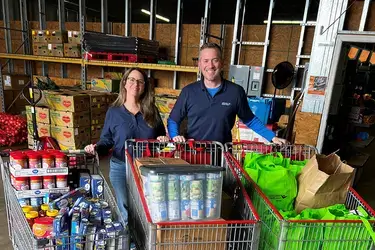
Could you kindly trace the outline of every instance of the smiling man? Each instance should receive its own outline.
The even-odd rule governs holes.
[[[222,53],[221,49],[217,44],[211,43],[205,43],[200,49],[198,66],[203,76],[202,80],[192,83],[183,88],[179,97],[168,119],[168,131],[171,138],[177,142],[185,142],[185,137],[179,134],[179,126],[183,119],[187,116],[187,137],[190,139],[216,141],[223,143],[232,141],[231,130],[234,126],[236,115],[251,129],[268,140],[276,144],[284,144],[286,141],[275,136],[274,132],[266,128],[264,124],[253,114],[248,104],[245,92],[242,87],[222,78],[221,73],[223,66]]]

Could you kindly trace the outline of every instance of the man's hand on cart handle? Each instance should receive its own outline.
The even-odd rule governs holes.
[[[85,152],[89,154],[95,155],[96,151],[96,144],[89,144],[91,145],[87,145],[84,149]]]
[[[186,140],[184,136],[177,135],[179,136],[175,136],[173,139],[174,142],[177,142],[182,143],[186,141]]]
[[[272,140],[273,143],[277,145],[283,145],[288,144],[288,141],[284,139],[278,137],[274,137]]]

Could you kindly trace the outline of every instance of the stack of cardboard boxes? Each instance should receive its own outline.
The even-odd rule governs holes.
[[[49,108],[41,106],[37,106],[39,107],[35,107],[36,120],[37,126],[37,132],[39,137],[46,136],[51,136],[51,126],[50,113]],[[34,130],[32,120],[32,111],[33,107],[28,105],[26,108],[27,127],[28,131],[28,145],[31,150],[33,147],[33,134]]]
[[[81,33],[78,31],[68,31],[68,43],[64,43],[64,56],[67,57],[80,58],[81,56]]]
[[[68,32],[53,30],[32,30],[33,50],[33,54],[42,56],[67,57],[72,57],[81,58],[81,47],[80,43],[81,37],[80,32],[76,31],[68,31]]]
[[[18,114],[23,113],[21,112],[25,110],[25,106],[28,104],[27,103],[26,99],[20,93],[22,90],[28,83],[30,79],[29,76],[25,75],[13,74],[3,74],[3,81],[4,97],[5,109],[9,111],[7,112],[13,114]],[[14,103],[13,104],[9,110],[8,109],[12,103]],[[27,94],[28,93],[25,89],[25,93]],[[18,98],[16,97],[19,96]]]

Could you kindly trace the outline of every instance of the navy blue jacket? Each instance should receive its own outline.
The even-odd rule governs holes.
[[[155,128],[151,128],[145,121],[142,114],[139,111],[135,116],[123,106],[119,107],[110,107],[107,112],[104,125],[99,142],[97,144],[97,150],[98,154],[108,154],[109,149],[113,148],[113,157],[125,162],[125,141],[129,139],[156,139],[157,137],[167,135],[159,113],[158,112],[159,122]]]

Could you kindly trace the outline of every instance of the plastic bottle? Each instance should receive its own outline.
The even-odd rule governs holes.
[[[25,214],[31,211],[32,211],[33,207],[32,209],[32,206],[28,205],[24,206],[22,208],[23,213],[25,213]]]
[[[63,188],[67,187],[67,177],[69,176],[65,175],[57,175],[56,178],[56,187],[59,188]]]
[[[29,168],[41,168],[41,157],[37,152],[31,151],[27,153],[26,152],[28,159],[28,164]]]
[[[46,152],[42,154],[42,167],[45,168],[53,168],[55,167],[54,160],[54,156],[51,154]]]
[[[52,210],[47,210],[46,213],[47,216],[51,218],[54,218],[58,215],[59,211],[55,209],[50,209]]]
[[[18,170],[20,169],[27,168],[27,156],[22,153],[23,152],[15,151],[10,153],[10,163],[13,168]]]
[[[39,212],[39,217],[46,217],[47,215],[47,211],[49,208],[48,204],[42,204],[41,206],[41,210]]]
[[[54,152],[55,160],[55,167],[58,168],[67,167],[67,158],[66,154],[65,154],[61,152],[56,152],[55,154]]]
[[[53,231],[53,218],[47,217],[44,217],[40,218],[35,218],[32,230],[34,234],[37,238],[45,238],[50,237]]]
[[[34,211],[31,211],[25,214],[25,215],[28,223],[31,228],[32,228],[35,222],[35,219],[38,218],[38,212]]]
[[[43,176],[43,188],[45,189],[49,189],[57,187],[55,185],[55,176]]]
[[[15,186],[14,186],[17,191],[25,190],[29,190],[29,178],[27,177],[15,177]]]
[[[34,176],[30,177],[30,190],[35,190],[42,189],[43,187],[42,182],[43,184],[42,177],[40,176]]]

